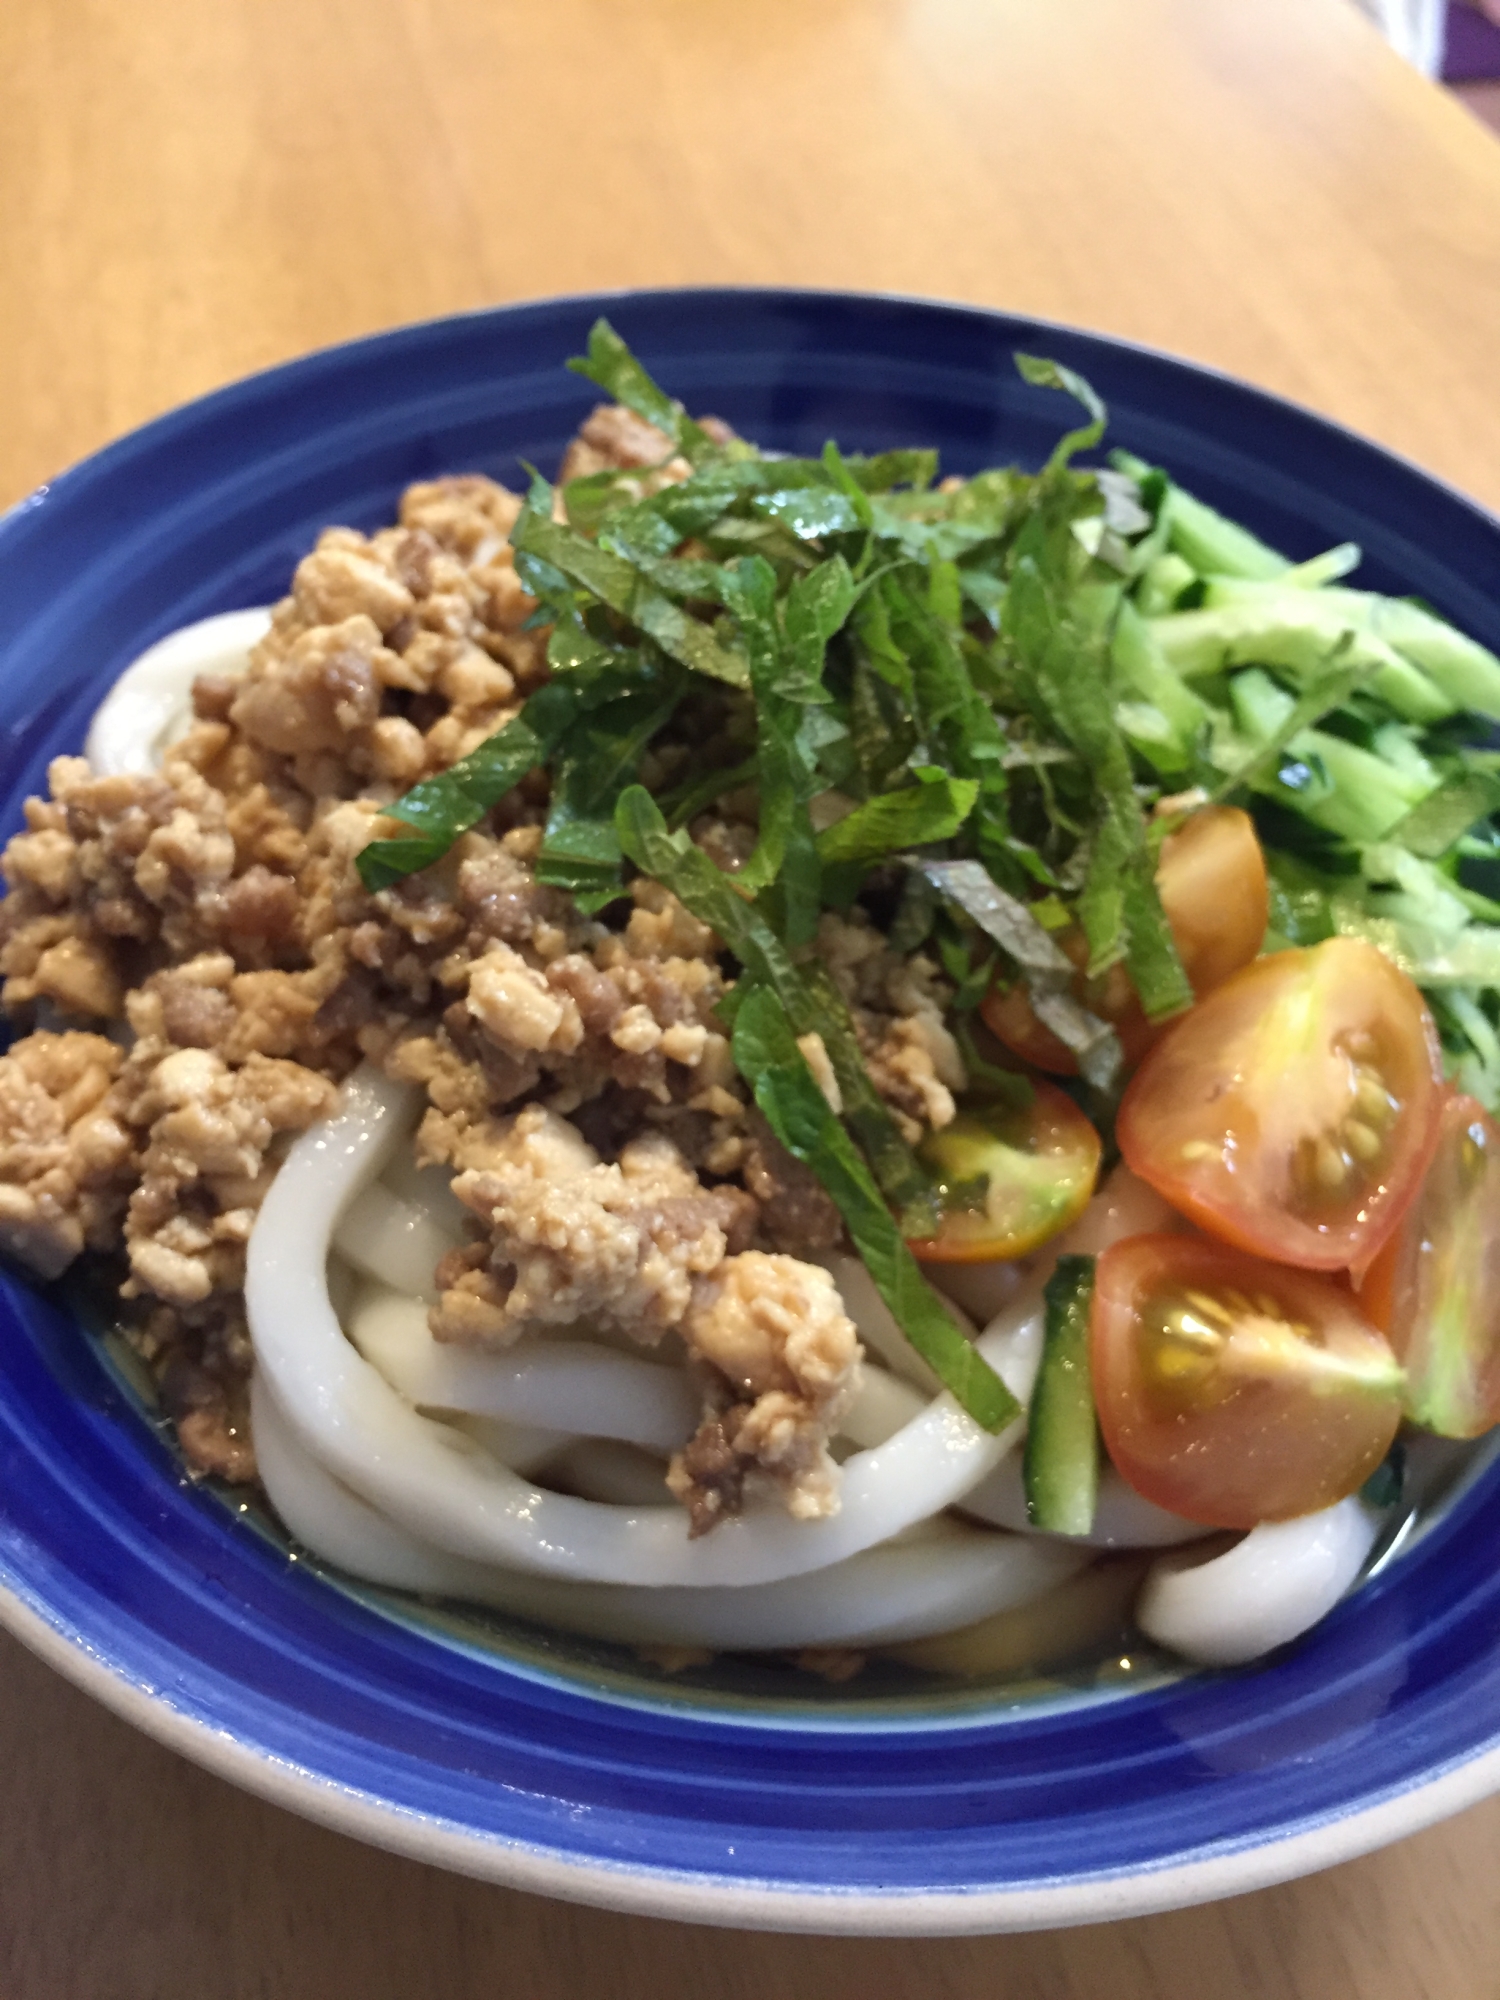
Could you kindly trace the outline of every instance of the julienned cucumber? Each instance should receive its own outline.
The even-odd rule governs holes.
[[[1035,1527],[1061,1534],[1084,1535],[1093,1525],[1099,1474],[1099,1448],[1089,1362],[1089,1320],[1094,1278],[1094,1260],[1089,1256],[1063,1256],[1045,1289],[1046,1321],[1043,1354],[1031,1403],[1024,1455],[1024,1476],[1028,1515]]]

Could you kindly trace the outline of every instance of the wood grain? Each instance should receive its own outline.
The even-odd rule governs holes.
[[[1345,420],[1500,506],[1500,146],[1475,120],[1402,67],[1345,0],[693,0],[72,0],[8,0],[0,9],[1,503],[142,419],[251,369],[379,326],[499,300],[615,285],[766,281],[893,289],[994,303],[1132,336],[1228,368]],[[132,1733],[0,1640],[0,1990],[7,2000],[240,2000],[508,1993],[629,1999],[712,1991],[727,2000],[881,1995],[896,2000],[1155,2000],[1231,1994],[1290,2000],[1492,2000],[1500,1991],[1500,1801],[1329,1876],[1199,1911],[1032,1938],[865,1944],[711,1933],[538,1902],[378,1855],[239,1795]]]
[[[0,350],[8,394],[0,489],[11,498],[111,435],[212,385],[325,341],[486,301],[613,285],[729,280],[879,287],[994,302],[1137,337],[1235,370],[1347,420],[1492,500],[1500,500],[1500,398],[1492,392],[1500,300],[1500,148],[1402,65],[1342,0],[912,0],[551,0],[215,0],[10,0],[0,12],[0,225],[8,281],[0,291]]]

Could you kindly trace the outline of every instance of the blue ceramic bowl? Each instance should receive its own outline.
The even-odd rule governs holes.
[[[325,1576],[213,1490],[194,1485],[68,1301],[7,1282],[0,1289],[0,1619],[60,1670],[163,1741],[289,1808],[389,1848],[518,1886],[667,1916],[808,1930],[926,1933],[1036,1926],[1111,1917],[1252,1888],[1339,1860],[1411,1831],[1500,1787],[1500,1480],[1482,1477],[1430,1535],[1297,1646],[1261,1668],[1018,1695],[873,1683],[819,1692],[753,1671],[681,1687],[607,1651],[432,1615]],[[146,427],[45,488],[0,522],[0,726],[5,731],[5,829],[55,753],[78,748],[98,694],[142,647],[187,620],[276,597],[322,524],[379,525],[408,480],[477,468],[514,482],[522,458],[551,468],[592,397],[562,366],[604,310],[673,392],[775,448],[938,444],[949,470],[1045,456],[1065,415],[1058,397],[1022,385],[1009,360],[1017,347],[1050,354],[1089,376],[1111,405],[1113,436],[1294,554],[1357,539],[1376,588],[1418,593],[1490,645],[1500,648],[1500,524],[1418,471],[1321,420],[1224,378],[1116,342],[1001,315],[894,299],[765,291],[685,291],[551,302],[420,326],[320,354],[231,388]]]

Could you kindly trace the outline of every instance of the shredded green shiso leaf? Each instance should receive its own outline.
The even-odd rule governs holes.
[[[376,893],[435,863],[515,785],[540,767],[551,783],[538,875],[596,913],[624,894],[630,869],[655,877],[714,930],[739,970],[722,1010],[739,1070],[779,1139],[820,1176],[905,1333],[976,1420],[995,1429],[1017,1405],[928,1286],[902,1240],[931,1230],[934,1198],[925,1172],[867,1075],[845,1003],[811,949],[821,912],[865,904],[900,950],[929,949],[953,981],[959,1026],[995,979],[1024,982],[1038,1015],[1076,1054],[1093,1113],[1105,1124],[1122,1057],[1113,1030],[1079,1003],[1057,933],[1078,925],[1093,975],[1123,963],[1151,1019],[1170,1017],[1193,998],[1153,882],[1164,798],[1235,800],[1253,813],[1272,875],[1271,949],[1358,934],[1384,950],[1426,990],[1460,1084],[1500,1111],[1500,752],[1482,745],[1500,716],[1500,660],[1422,606],[1346,586],[1360,551],[1346,544],[1296,565],[1127,452],[1089,469],[1075,462],[1102,442],[1107,413],[1087,383],[1050,360],[1015,357],[1028,383],[1070,395],[1085,413],[1038,474],[1005,467],[938,484],[935,452],[776,457],[694,423],[601,320],[575,369],[660,430],[691,472],[643,498],[640,474],[600,472],[555,489],[536,475],[510,540],[548,638],[549,680],[498,735],[385,809],[404,830],[357,857],[364,886]],[[719,796],[749,785],[758,795],[758,840],[739,873],[722,872],[684,828]],[[714,753],[675,796],[654,797],[637,781],[643,755],[675,725]],[[842,1117],[829,1111],[795,1038],[820,1033],[840,1086]]]

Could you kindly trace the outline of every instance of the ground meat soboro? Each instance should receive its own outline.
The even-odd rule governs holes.
[[[133,1165],[133,1136],[123,1119],[114,1084],[124,1056],[115,1044],[92,1033],[39,1033],[26,1037],[0,1060],[0,1246],[47,1279],[58,1277],[85,1248],[108,1249],[117,1238],[127,1200]]]
[[[0,999],[22,1036],[0,1060],[0,1248],[50,1279],[86,1252],[112,1252],[123,1265],[122,1306],[193,1468],[236,1480],[254,1477],[244,1398],[251,1357],[241,1297],[245,1246],[265,1189],[293,1135],[327,1112],[337,1083],[363,1058],[425,1091],[418,1157],[449,1169],[473,1234],[436,1272],[435,1338],[491,1346],[579,1329],[685,1358],[703,1387],[703,1423],[672,1461],[667,1483],[702,1534],[762,1484],[804,1519],[837,1509],[837,1470],[826,1448],[858,1381],[860,1346],[828,1275],[803,1259],[842,1243],[838,1211],[749,1106],[715,1010],[734,972],[710,930],[649,878],[596,919],[535,878],[549,788],[533,773],[434,867],[374,896],[362,889],[353,858],[384,826],[382,808],[495,733],[546,675],[545,642],[506,543],[520,500],[477,474],[410,487],[394,524],[370,536],[330,527],[301,563],[242,679],[201,678],[191,726],[156,773],[101,778],[80,758],[59,758],[3,857]],[[828,916],[816,946],[849,1000],[872,1075],[911,1135],[948,1121],[963,1069],[942,1021],[944,989],[932,964],[893,953],[867,922]],[[648,491],[687,473],[661,434],[623,410],[602,407],[571,447],[563,474],[620,470]],[[697,843],[732,873],[755,844],[755,799],[739,792],[692,824]],[[653,744],[643,777],[665,783],[702,751],[691,720],[682,741]]]

